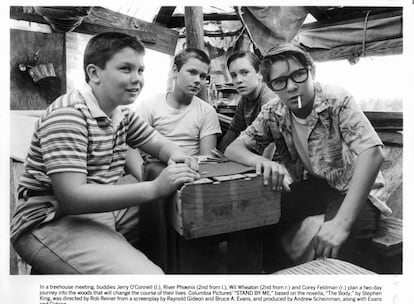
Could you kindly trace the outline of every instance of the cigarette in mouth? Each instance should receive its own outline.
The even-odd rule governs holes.
[[[298,108],[301,109],[302,107],[301,97],[299,95],[298,97]]]

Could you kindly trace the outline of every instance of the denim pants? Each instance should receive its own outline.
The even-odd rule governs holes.
[[[162,270],[152,262],[141,252],[132,245],[137,242],[138,227],[138,207],[134,207],[111,212],[64,216],[44,224],[23,234],[13,244],[16,251],[22,258],[26,262],[39,272],[43,274],[163,274]]]

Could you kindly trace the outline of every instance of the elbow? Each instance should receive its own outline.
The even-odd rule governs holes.
[[[59,208],[61,213],[65,215],[75,215],[80,214],[79,209],[73,201],[73,200],[66,199],[57,197],[58,198],[58,202]]]
[[[369,158],[375,165],[378,169],[379,170],[383,164],[385,160],[385,155],[382,146],[376,146],[369,150],[370,152]]]
[[[236,146],[236,141],[234,141],[225,147],[224,148],[224,152],[223,150],[224,155],[228,158],[232,158],[230,157],[234,154],[231,152],[233,151],[235,144]]]
[[[383,150],[382,146],[377,146],[376,152],[376,156],[377,160],[381,166],[384,163],[385,159],[384,148]]]

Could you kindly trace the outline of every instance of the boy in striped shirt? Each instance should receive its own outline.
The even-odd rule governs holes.
[[[150,261],[139,251],[133,247],[136,233],[138,205],[170,194],[184,183],[199,178],[196,161],[186,155],[174,144],[155,131],[133,112],[121,106],[133,103],[139,94],[144,83],[144,47],[136,38],[122,33],[108,32],[97,35],[90,40],[84,53],[84,67],[86,82],[85,86],[61,96],[49,107],[37,123],[18,190],[19,199],[11,227],[11,240],[17,253],[36,270],[45,274],[113,274],[162,273],[161,269]],[[155,180],[127,185],[115,185],[123,173],[128,146],[140,149],[169,164]]]

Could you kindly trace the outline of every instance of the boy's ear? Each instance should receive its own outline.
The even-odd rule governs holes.
[[[177,65],[175,63],[172,67],[172,71],[173,79],[176,79],[178,71]]]
[[[312,77],[312,79],[315,80],[316,73],[315,68],[315,66],[312,66],[311,68],[311,72],[310,70]]]
[[[99,82],[99,74],[97,66],[93,64],[88,64],[86,68],[86,73],[88,74],[90,81],[97,83]]]

